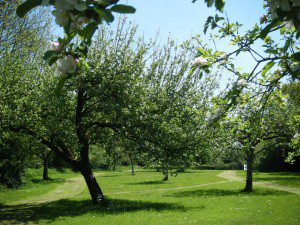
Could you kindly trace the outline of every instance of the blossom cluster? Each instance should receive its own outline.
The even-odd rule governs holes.
[[[79,60],[75,58],[71,55],[68,55],[63,58],[58,59],[57,62],[58,69],[62,76],[63,77],[67,78],[69,74],[74,74],[76,71]],[[53,42],[51,43],[53,51],[60,51],[60,43],[58,42]]]
[[[207,59],[201,56],[196,58],[195,58],[192,63],[194,65],[198,66],[202,66],[206,64],[208,62]]]
[[[55,21],[59,26],[64,27],[68,26],[71,32],[75,30],[81,29],[83,25],[89,23],[90,19],[83,15],[82,11],[83,13],[87,9],[87,5],[79,0],[55,0],[54,5],[55,8],[52,12],[55,18]],[[58,60],[57,63],[58,69],[63,77],[68,77],[69,74],[75,73],[78,63],[78,59],[74,58],[74,56],[70,55],[66,55],[65,57]],[[61,51],[61,43],[57,42],[52,42],[52,47],[53,51]],[[48,4],[49,2],[48,0],[44,0],[42,4]]]

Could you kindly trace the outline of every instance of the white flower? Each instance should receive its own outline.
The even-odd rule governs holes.
[[[67,57],[63,59],[59,59],[57,63],[58,67],[58,70],[61,72],[62,76],[67,77],[68,74],[71,74],[75,72],[77,67],[78,62],[79,61],[72,56],[73,55],[68,55]]]
[[[55,5],[56,9],[61,10],[70,10],[74,9],[75,5],[76,5],[78,4],[77,0],[55,0]]]
[[[196,58],[193,60],[193,65],[203,65],[207,63],[208,62],[207,59],[201,56]]]
[[[291,9],[290,5],[289,0],[281,0],[280,2],[280,6],[283,11],[291,11]]]
[[[55,16],[55,21],[59,26],[63,27],[67,25],[69,21],[70,18],[68,12],[64,11],[55,10],[51,13]]]
[[[242,88],[247,85],[247,81],[244,79],[240,79],[239,81],[238,79],[237,86],[238,88]]]
[[[59,51],[60,49],[60,43],[58,42],[51,42],[52,49],[55,51]]]
[[[289,30],[292,29],[292,28],[294,25],[292,20],[290,20],[285,23],[285,28]]]

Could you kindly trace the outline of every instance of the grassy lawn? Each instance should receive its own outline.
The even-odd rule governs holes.
[[[280,185],[292,187],[300,188],[300,173],[295,173],[279,172],[265,173],[259,172],[261,173],[254,172],[253,175],[254,181],[265,181],[274,183]],[[246,172],[244,171],[238,171],[237,173],[240,177],[244,177],[246,176]]]
[[[13,206],[1,205],[0,218],[24,222],[33,221],[40,224],[148,224],[242,224],[272,224],[285,225],[300,224],[300,196],[290,193],[255,187],[255,191],[250,194],[239,192],[245,186],[242,182],[228,181],[217,176],[221,171],[193,171],[181,174],[176,177],[170,177],[169,182],[162,182],[162,174],[151,170],[140,170],[132,177],[127,169],[120,172],[106,172],[98,177],[98,181],[112,204],[104,208],[91,205],[87,189],[80,194],[70,198],[40,205],[25,205]],[[31,195],[38,194],[46,188],[42,185],[38,185],[31,189]],[[6,199],[13,195],[23,198],[20,194],[20,190],[6,192]],[[283,178],[294,174],[279,174],[277,176]],[[70,173],[61,175],[69,177]],[[24,189],[30,190],[26,185]],[[2,199],[3,193],[1,193],[1,203]],[[288,180],[286,184],[290,184]]]
[[[35,196],[44,194],[53,190],[64,181],[69,178],[76,176],[72,171],[66,170],[63,174],[55,170],[49,169],[49,175],[51,179],[47,181],[42,181],[42,169],[28,169],[25,173],[25,177],[26,181],[23,187],[16,189],[0,189],[0,204],[6,204],[12,202],[26,199]]]

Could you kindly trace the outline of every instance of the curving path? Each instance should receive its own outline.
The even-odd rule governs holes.
[[[86,184],[82,175],[76,177],[68,179],[62,184],[57,186],[54,190],[42,195],[40,195],[23,200],[19,201],[15,201],[8,204],[10,205],[14,205],[29,204],[31,204],[29,205],[46,203],[63,199],[69,198],[82,193],[86,187]],[[93,175],[97,176],[102,175],[105,173],[96,173]]]
[[[256,180],[253,184],[258,186],[275,189],[276,190],[284,191],[298,195],[300,195],[300,188],[285,186],[275,184],[271,182],[269,182],[259,181],[258,183]],[[231,170],[220,173],[218,176],[224,178],[231,181],[244,182],[246,180],[236,175],[236,171],[232,170]]]

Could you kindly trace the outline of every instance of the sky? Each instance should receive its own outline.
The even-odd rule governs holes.
[[[199,0],[193,4],[191,0],[120,0],[119,4],[127,4],[133,6],[137,10],[135,14],[128,15],[128,19],[138,25],[138,34],[144,35],[146,39],[155,37],[156,33],[159,31],[160,36],[159,40],[162,45],[166,41],[169,36],[179,44],[187,40],[193,35],[200,34],[202,39],[211,47],[214,45],[209,41],[209,35],[203,35],[203,28],[208,16],[215,15],[217,12],[214,7],[208,8],[203,0]],[[250,29],[257,23],[259,23],[260,16],[266,13],[263,7],[264,1],[262,0],[225,0],[224,14],[225,12],[232,23],[233,22],[237,21],[243,25],[243,29],[246,30]],[[244,54],[240,54],[235,62],[236,66],[242,68],[241,72],[250,72],[253,68],[256,62],[248,55]],[[229,41],[224,40],[222,41],[217,41],[218,50],[229,51]],[[231,76],[225,74],[221,79],[220,88],[223,89]],[[111,26],[115,26],[116,22]]]
[[[204,24],[208,16],[217,14],[215,8],[207,8],[207,7],[203,0],[199,0],[195,3],[190,2],[193,0],[121,0],[120,3],[125,4],[127,3],[137,9],[136,13],[128,16],[129,20],[134,21],[139,27],[139,31],[147,37],[155,36],[156,32],[159,30],[162,37],[164,40],[169,35],[180,42],[187,40],[193,34],[202,34]],[[246,28],[251,28],[254,24],[258,22],[261,15],[264,14],[263,4],[263,0],[226,0],[225,9],[224,9],[228,16],[233,21],[238,21],[246,26]]]
[[[208,16],[215,15],[217,12],[214,7],[208,8],[203,0],[199,0],[194,3],[190,0],[120,0],[119,4],[127,4],[136,8],[136,13],[127,15],[129,21],[131,21],[138,25],[138,35],[143,35],[146,39],[154,38],[159,30],[159,38],[160,44],[164,44],[167,40],[169,36],[179,44],[191,38],[192,35],[200,34],[202,39],[213,48],[212,44],[209,40],[209,35],[203,35],[203,28]],[[263,0],[225,0],[224,12],[232,22],[238,21],[239,23],[243,24],[243,29],[247,30],[253,27],[255,23],[259,23],[259,17],[265,13],[263,6],[264,2]],[[238,67],[243,68],[242,72],[251,72],[255,62],[250,60],[249,56],[244,54],[240,54],[235,63]],[[221,41],[217,41],[218,50],[227,51],[231,48],[228,45],[229,41],[223,40]],[[113,27],[117,27],[117,17],[111,25]]]

